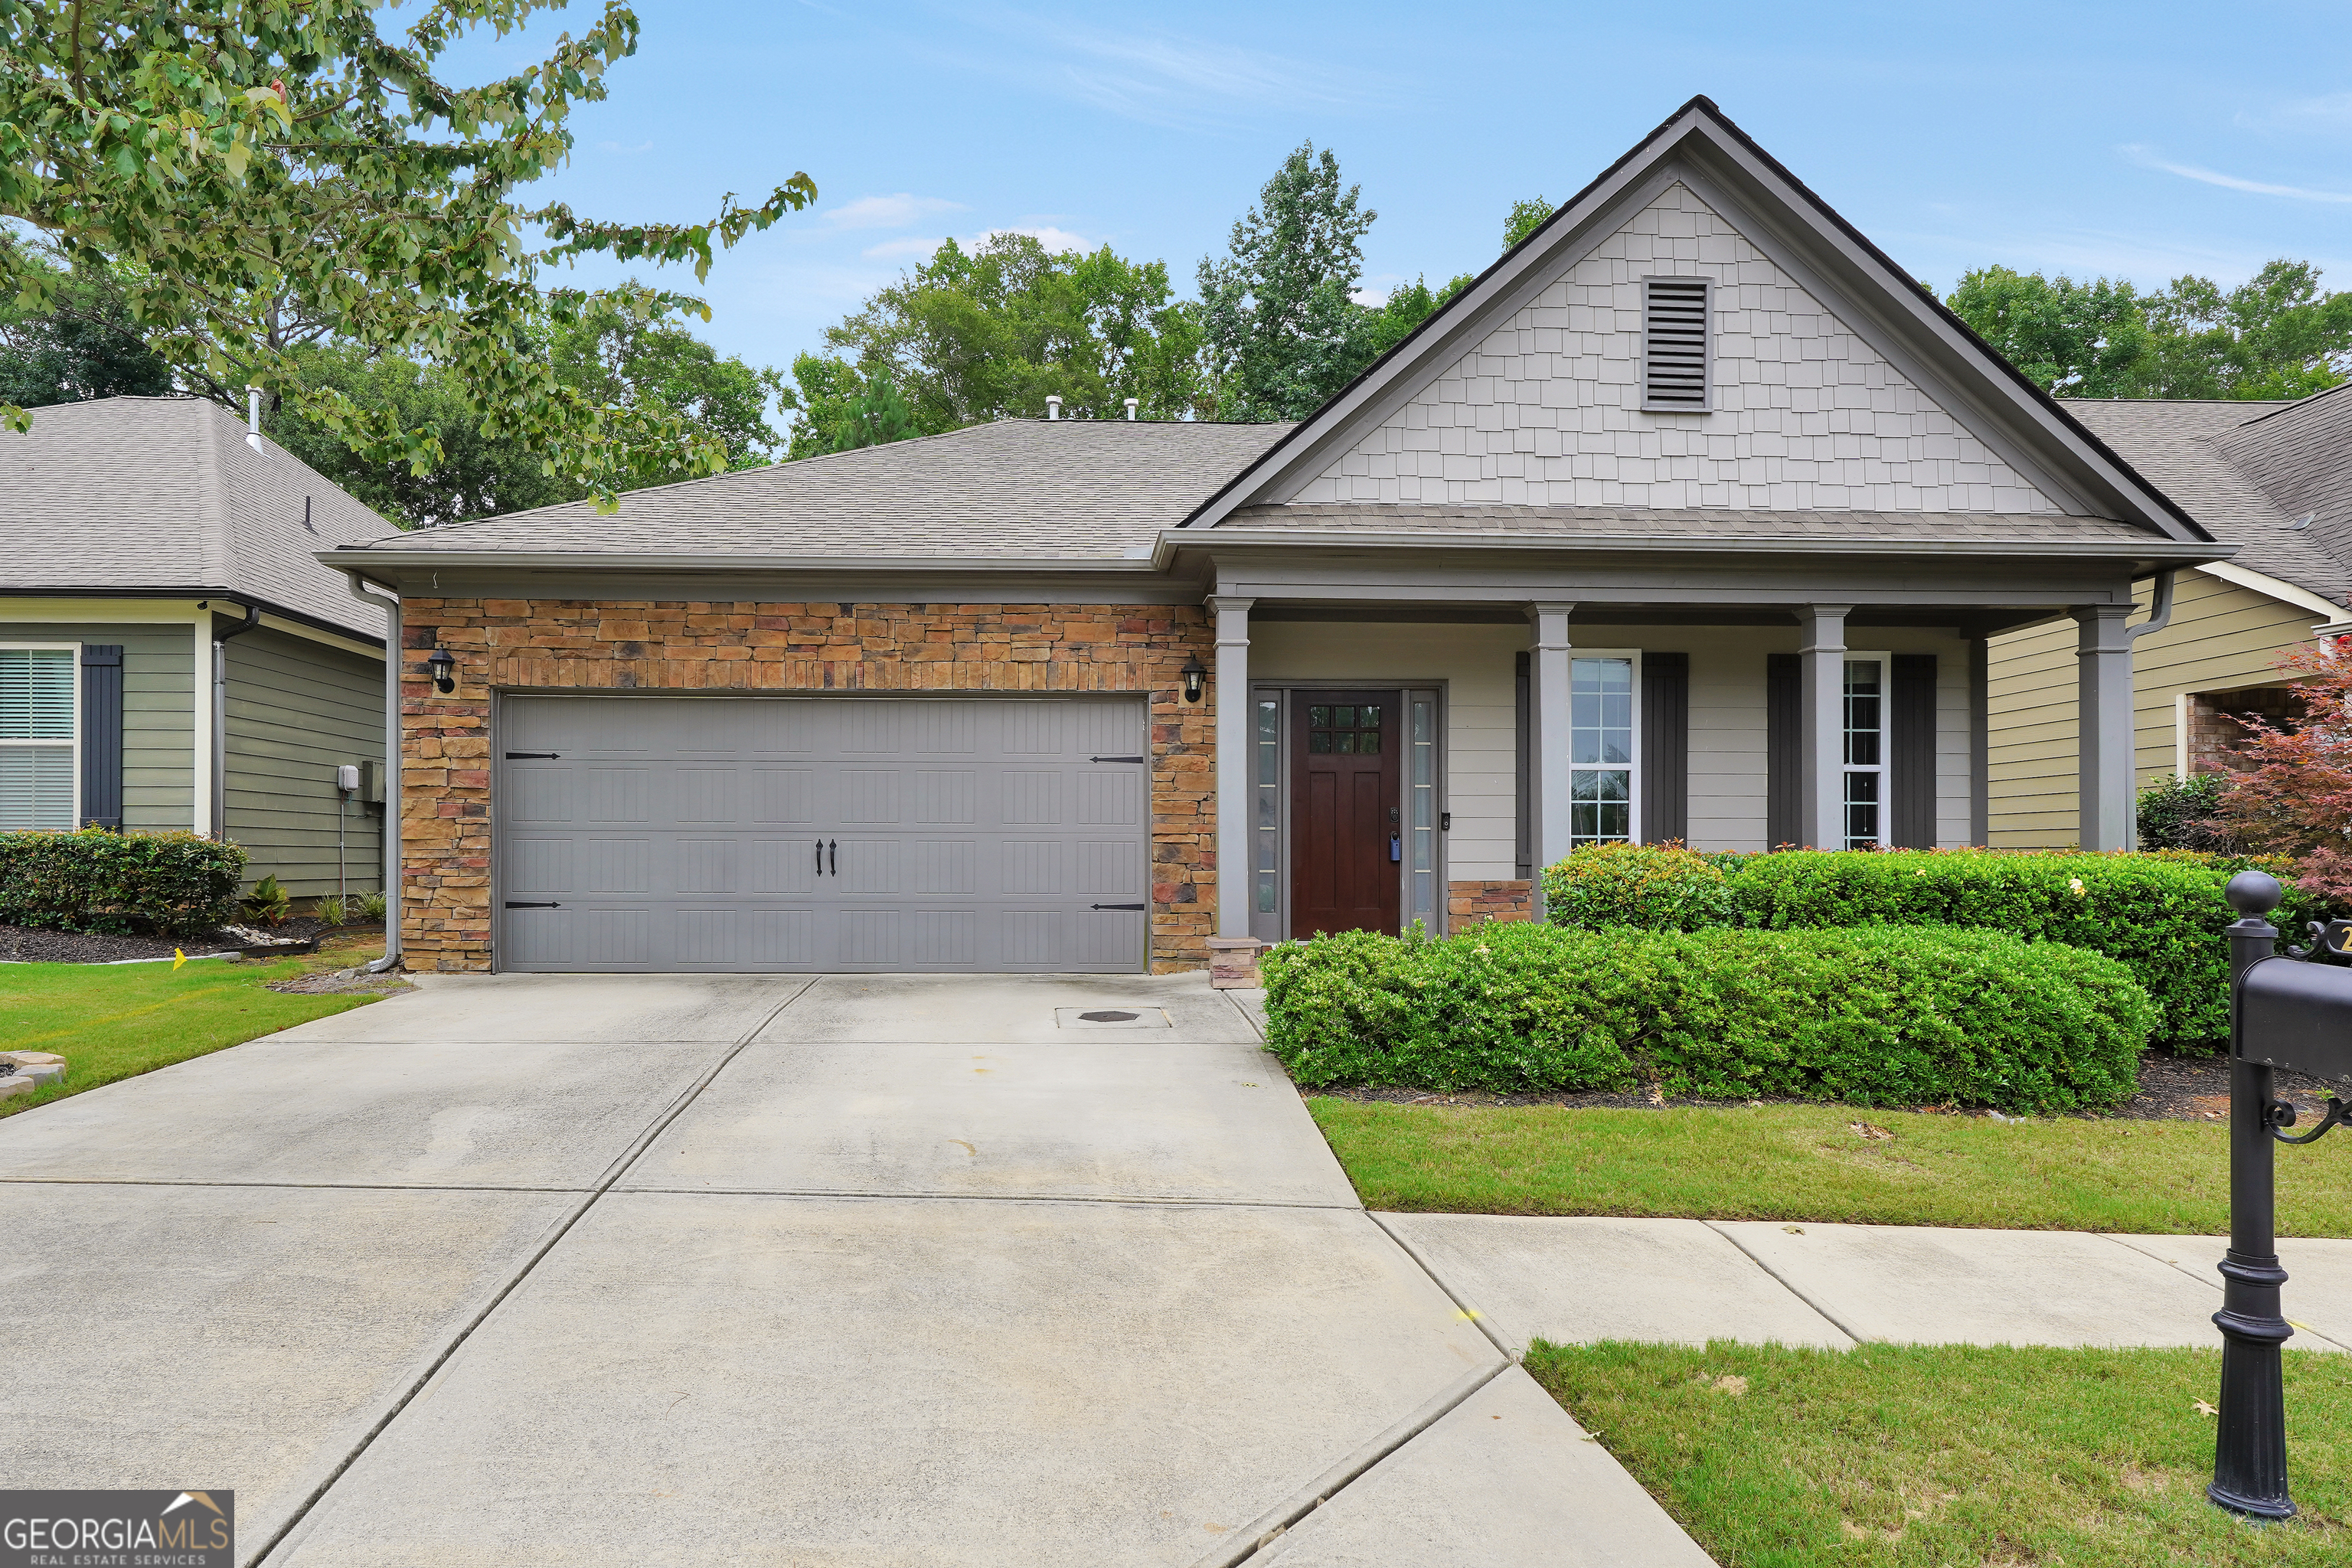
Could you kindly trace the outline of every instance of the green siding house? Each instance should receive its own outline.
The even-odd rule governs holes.
[[[233,839],[249,849],[248,880],[272,874],[297,898],[381,889],[384,740],[383,615],[312,558],[317,550],[373,541],[397,531],[389,523],[219,406],[203,399],[121,397],[37,408],[28,435],[0,432],[0,829],[65,828],[94,824],[132,831],[185,830]]]

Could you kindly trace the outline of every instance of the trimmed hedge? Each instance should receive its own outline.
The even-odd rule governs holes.
[[[0,922],[29,927],[107,934],[124,934],[144,926],[171,935],[208,931],[236,917],[236,894],[247,856],[241,847],[185,832],[122,834],[93,828],[72,832],[29,831],[0,832]]]
[[[2155,1009],[2124,964],[2091,952],[1989,931],[1920,928],[1811,931],[1588,931],[1525,923],[1488,926],[1446,939],[1353,932],[1278,946],[1264,955],[1269,1046],[1301,1086],[1351,1085],[1522,1092],[1621,1090],[1648,1082],[1675,1096],[1734,1099],[1766,1096],[1879,1105],[1962,1104],[2037,1114],[2112,1105],[2131,1095]]]
[[[1731,923],[1755,930],[1944,925],[2000,931],[2037,942],[2061,942],[2105,954],[2126,964],[2158,1008],[2152,1042],[2180,1052],[2219,1050],[2228,1036],[2227,926],[2234,918],[2221,889],[2245,859],[2177,850],[2116,855],[1992,851],[1782,851],[1767,854],[1698,857],[1673,849],[1612,846],[1608,856],[1585,847],[1543,871],[1548,918],[1560,925],[1663,924],[1683,917],[1694,901],[1673,879],[1690,876],[1681,861],[1700,858],[1721,874]],[[1661,892],[1621,921],[1594,921],[1592,887],[1613,890],[1626,883],[1628,859],[1652,859]],[[2289,898],[2273,921],[2291,936],[2324,910],[2283,874]]]
[[[1727,874],[1706,857],[1679,847],[1611,843],[1580,847],[1566,860],[1545,870],[1543,880],[1549,921],[1553,924],[1586,929],[1625,927],[1649,930],[1688,931],[1737,923]]]

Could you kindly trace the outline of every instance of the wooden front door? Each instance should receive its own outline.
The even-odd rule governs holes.
[[[1360,929],[1393,933],[1400,929],[1401,759],[1403,739],[1402,694],[1395,691],[1299,691],[1294,697],[1293,850],[1290,926],[1294,937]]]

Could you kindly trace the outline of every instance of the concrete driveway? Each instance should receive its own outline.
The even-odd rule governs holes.
[[[1244,1012],[1197,977],[430,978],[423,990],[0,1121],[0,1166],[11,1244],[0,1264],[13,1353],[0,1362],[0,1470],[17,1487],[172,1486],[236,1490],[241,1561],[299,1563],[1226,1564],[1703,1564],[1706,1560],[1392,1237],[1369,1218]]]

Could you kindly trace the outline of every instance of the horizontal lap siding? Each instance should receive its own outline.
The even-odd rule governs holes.
[[[1990,647],[1991,840],[1999,847],[2062,847],[2077,843],[2076,625],[2068,619],[1993,638]],[[2173,775],[2178,759],[2177,712],[2181,693],[2220,691],[2278,682],[2273,662],[2286,648],[2308,639],[2319,615],[2201,572],[2182,572],[2177,581],[2174,617],[2165,630],[2135,641],[2135,764],[2141,787]],[[2150,603],[2153,584],[2142,584],[2137,597],[2144,612]]]
[[[97,622],[0,622],[0,642],[115,644],[123,647],[124,830],[128,831],[185,831],[194,824],[194,741],[192,684],[195,661],[193,628],[185,625],[114,624]]]
[[[1527,644],[1527,633],[1517,626],[1367,623],[1347,624],[1255,621],[1251,629],[1250,669],[1254,681],[1346,680],[1374,688],[1442,684],[1446,691],[1443,809],[1453,813],[1453,827],[1445,837],[1445,877],[1452,880],[1505,880],[1517,877],[1515,657]]]
[[[1338,679],[1381,687],[1444,679],[1449,692],[1446,808],[1453,813],[1446,874],[1454,881],[1513,878],[1516,829],[1514,673],[1516,654],[1528,647],[1528,632],[1517,626],[1259,622],[1252,625],[1251,673],[1258,680]],[[1679,650],[1689,654],[1688,832],[1694,848],[1753,850],[1766,847],[1765,655],[1798,649],[1796,628],[1618,626],[1570,620],[1572,648]],[[1941,846],[1965,845],[1969,838],[1970,776],[1967,642],[1956,635],[1928,629],[1854,628],[1848,643],[1873,651],[1932,654],[1937,658],[1937,837]]]
[[[337,766],[383,759],[383,668],[380,661],[265,629],[227,641],[226,830],[248,851],[247,882],[273,873],[290,894],[303,899],[334,893],[343,884],[355,893],[381,888],[381,813],[352,801],[342,807],[344,882],[339,881]]]

